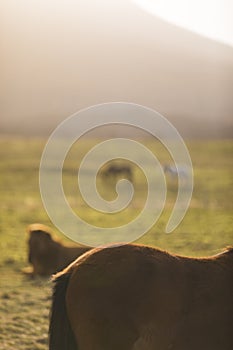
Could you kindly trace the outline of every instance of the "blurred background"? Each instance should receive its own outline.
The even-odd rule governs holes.
[[[171,121],[184,138],[230,138],[233,133],[233,97],[233,30],[232,19],[233,5],[231,0],[177,1],[145,0],[40,0],[2,0],[0,5],[1,37],[1,75],[0,128],[1,134],[39,135],[49,135],[57,124],[80,109],[98,103],[116,101],[132,102],[152,107]]]

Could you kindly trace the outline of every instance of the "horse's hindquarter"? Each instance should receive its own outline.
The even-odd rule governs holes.
[[[67,291],[66,299],[68,315],[77,340],[79,350],[91,349],[96,350],[168,350],[197,350],[232,350],[233,310],[233,288],[232,269],[228,270],[211,259],[203,260],[176,257],[160,251],[144,247],[130,246],[100,250],[85,259],[78,260],[76,265],[72,267],[73,271]]]
[[[118,250],[114,248],[103,251],[80,264],[73,271],[67,291],[67,309],[70,320],[73,327],[80,350],[89,348],[105,350],[122,350],[141,349],[154,350],[156,345],[164,348],[170,344],[174,336],[174,326],[182,313],[181,304],[182,287],[179,282],[180,276],[179,262],[172,264],[166,260],[155,260],[153,256],[146,256],[137,248],[128,252],[126,247]]]
[[[219,350],[217,349],[228,350],[233,349],[233,271],[226,269],[215,261],[210,259],[205,259],[201,260],[195,259],[185,259],[184,264],[187,274],[185,279],[184,312],[183,317],[179,320],[180,325],[177,329],[178,331],[172,349],[177,350],[183,350],[187,349],[194,350],[198,348],[202,348],[206,350]]]

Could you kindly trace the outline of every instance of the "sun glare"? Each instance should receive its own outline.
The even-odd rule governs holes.
[[[131,0],[145,11],[162,18],[170,22],[193,31],[197,33],[215,40],[221,41],[229,45],[233,46],[233,22],[232,18],[233,8],[233,2],[229,0],[155,0]]]

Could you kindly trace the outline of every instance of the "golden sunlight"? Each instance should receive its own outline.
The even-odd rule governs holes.
[[[161,17],[167,21],[195,32],[199,34],[227,44],[233,46],[233,23],[232,19],[233,7],[233,2],[230,0],[175,0],[133,0],[131,1],[140,7],[140,8],[149,13]]]

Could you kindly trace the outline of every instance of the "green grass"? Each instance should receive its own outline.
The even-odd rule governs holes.
[[[30,280],[21,273],[21,269],[27,266],[27,239],[26,228],[29,223],[40,222],[51,226],[58,235],[67,241],[53,226],[42,204],[38,182],[39,163],[45,141],[37,139],[3,138],[0,141],[0,194],[1,198],[0,207],[0,342],[0,348],[6,350],[16,349],[25,350],[47,349],[47,336],[51,289],[51,281],[42,279]],[[176,183],[168,179],[168,196],[165,208],[160,218],[154,227],[146,234],[140,238],[139,242],[163,248],[175,253],[197,256],[208,255],[218,253],[227,245],[233,245],[232,213],[233,183],[232,185],[233,171],[232,161],[233,141],[192,141],[186,142],[193,162],[195,187],[190,207],[184,219],[177,229],[172,234],[165,234],[164,230],[176,197]],[[135,197],[129,207],[119,215],[104,215],[92,210],[88,209],[75,186],[75,174],[72,170],[79,165],[83,156],[96,142],[92,140],[83,140],[73,147],[65,162],[64,181],[64,189],[67,197],[73,208],[81,217],[98,226],[111,227],[132,220],[140,211],[144,204],[147,187],[143,173],[135,167],[134,171]],[[169,161],[169,155],[158,142],[147,140],[143,143],[152,150],[158,157],[161,163]],[[113,199],[115,195],[114,184],[110,181],[106,183],[98,178],[97,185],[102,196],[107,199]]]

